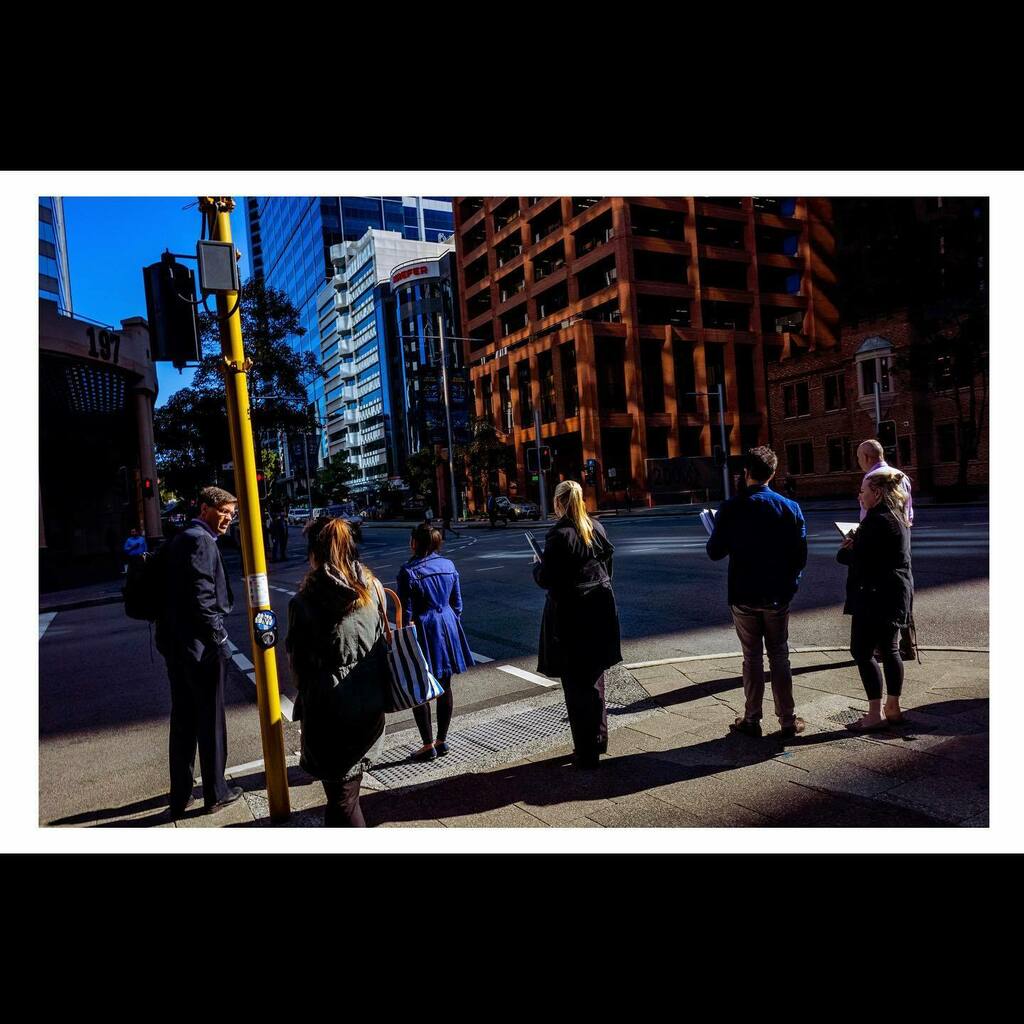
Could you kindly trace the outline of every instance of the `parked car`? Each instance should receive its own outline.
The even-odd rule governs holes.
[[[308,507],[302,506],[291,507],[287,517],[288,521],[291,525],[303,526],[310,517],[310,511]]]
[[[427,507],[427,503],[425,499],[418,497],[411,497],[402,502],[402,514],[404,519],[422,520]]]
[[[354,538],[358,543],[362,538],[361,528],[363,519],[360,515],[354,513],[354,503],[343,503],[326,506],[322,511],[325,517],[342,519],[351,527]]]
[[[540,521],[540,511],[539,506],[532,502],[519,499],[513,500],[503,495],[495,499],[496,509],[499,517],[505,518],[510,521],[518,521],[526,519]]]

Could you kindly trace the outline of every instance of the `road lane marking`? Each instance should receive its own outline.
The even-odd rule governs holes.
[[[476,663],[489,663],[494,661],[494,659],[471,651],[471,655]]]
[[[550,687],[559,685],[559,680],[552,680],[518,668],[518,667],[505,665],[507,666],[500,666],[498,670],[520,677],[541,686]]]
[[[233,654],[232,659],[237,666],[244,671],[252,670],[254,667],[253,663],[244,655],[239,652]]]
[[[288,722],[294,721],[294,707],[293,703],[287,696],[279,693],[279,700],[283,717]],[[254,686],[256,685],[256,675],[255,671],[248,671],[247,676]]]
[[[486,571],[492,571],[503,568],[503,566],[490,566],[483,568],[473,570],[477,572]]]
[[[39,616],[39,639],[41,640],[47,629],[58,613],[54,612],[47,613],[41,613]]]

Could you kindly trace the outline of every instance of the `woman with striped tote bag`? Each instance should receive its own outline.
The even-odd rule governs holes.
[[[414,708],[442,695],[444,690],[431,672],[418,640],[415,625],[403,626],[403,616],[401,603],[394,592],[387,590],[375,578],[374,582],[377,589],[378,609],[383,625],[387,647],[387,660],[390,672],[385,685],[385,712],[393,713]],[[395,629],[391,628],[387,614],[387,594],[392,596],[396,608]]]

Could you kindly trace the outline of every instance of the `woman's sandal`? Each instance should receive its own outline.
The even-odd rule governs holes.
[[[867,716],[865,716],[856,722],[847,724],[845,728],[849,731],[857,733],[869,733],[883,731],[890,727],[890,723],[884,718],[877,722],[866,725],[861,724]]]
[[[436,741],[434,745],[434,749],[439,757],[447,755],[449,752],[449,746],[447,741]]]
[[[433,744],[423,746],[417,751],[410,755],[410,760],[422,762],[432,761],[438,757],[438,753]]]

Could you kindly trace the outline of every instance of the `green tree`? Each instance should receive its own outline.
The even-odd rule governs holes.
[[[411,493],[432,500],[436,486],[436,471],[438,464],[438,459],[432,446],[427,446],[407,458],[404,475],[409,484]]]
[[[464,467],[464,471],[474,488],[482,491],[486,489],[486,479],[493,472],[502,470],[514,472],[515,462],[515,453],[513,448],[502,441],[493,423],[487,418],[473,416],[470,420],[470,429],[471,439],[467,444],[457,445],[454,452],[454,461],[457,467]]]
[[[927,391],[935,398],[947,401],[956,418],[959,448],[957,489],[964,492],[968,486],[969,462],[976,458],[988,415],[989,361],[988,309],[982,296],[966,300],[948,300],[926,309],[920,319],[921,340],[910,348],[909,353],[900,363],[910,369],[916,387]]]
[[[359,475],[358,469],[350,462],[340,457],[335,457],[329,464],[324,466],[318,473],[314,485],[314,493],[319,491],[325,503],[332,503],[345,500],[349,494],[348,483]]]
[[[261,454],[269,448],[266,439],[308,426],[307,387],[323,371],[313,354],[294,350],[288,340],[306,334],[295,308],[284,293],[264,286],[262,282],[250,281],[243,286],[240,303],[243,339],[249,364],[247,372],[252,427],[256,437],[265,439],[256,448]],[[191,385],[178,391],[155,413],[154,424],[158,469],[170,488],[193,499],[201,487],[213,482],[233,486],[233,474],[221,468],[232,459],[228,432],[223,366],[217,318],[203,311],[199,318],[203,357]],[[269,475],[265,460],[262,469]]]

